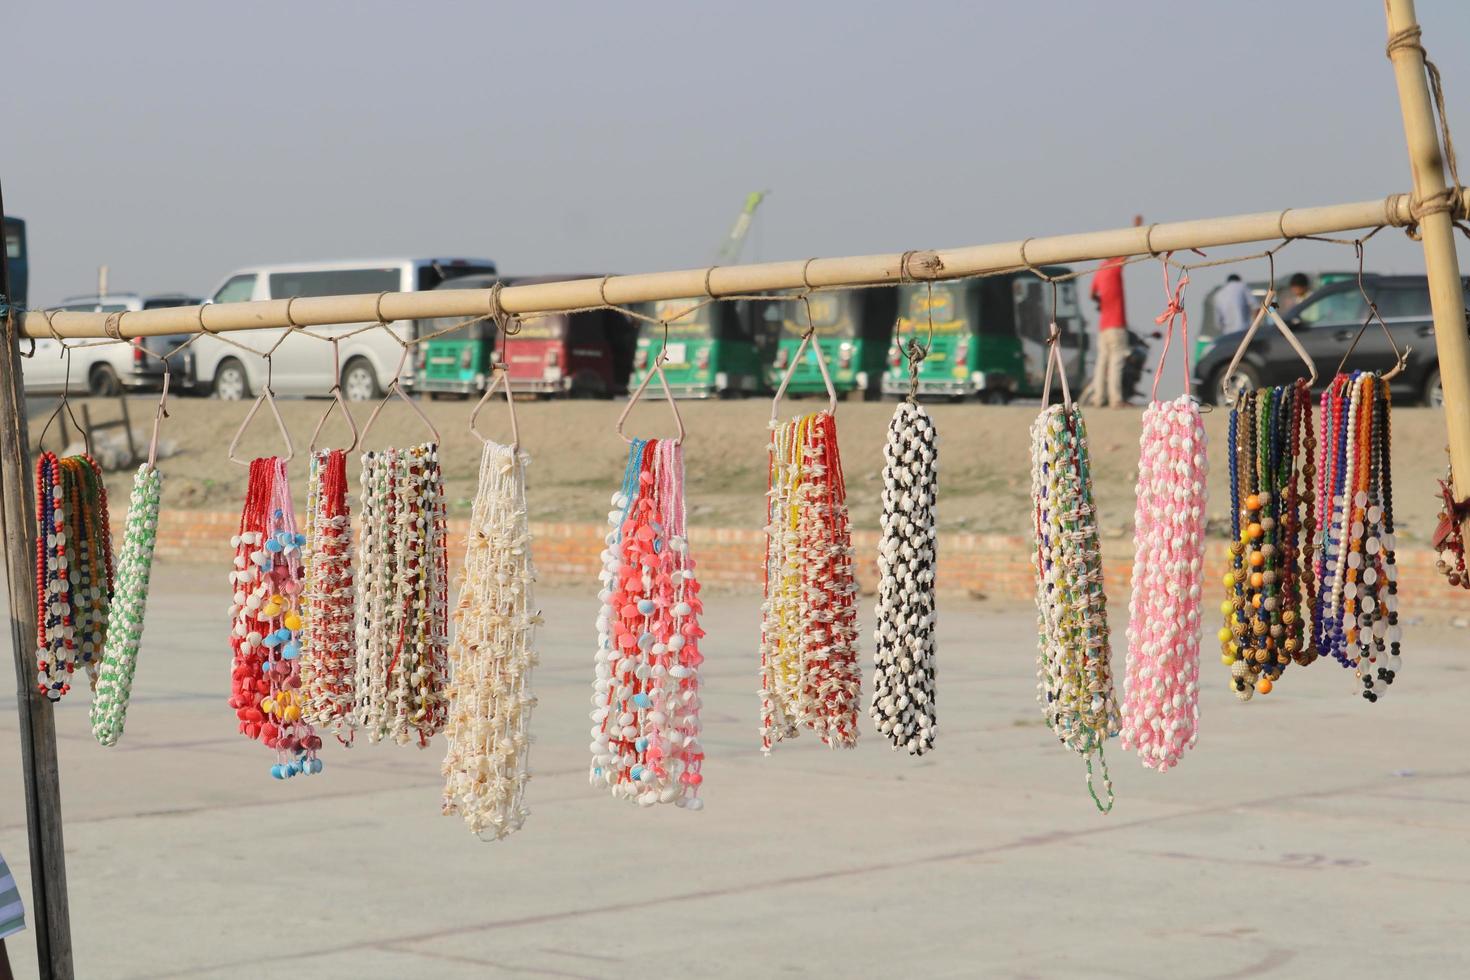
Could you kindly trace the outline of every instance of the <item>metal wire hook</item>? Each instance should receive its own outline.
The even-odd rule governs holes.
[[[1357,285],[1368,309],[1368,313],[1346,350],[1337,368],[1336,374],[1342,374],[1348,359],[1354,351],[1368,325],[1376,320],[1395,355],[1395,364],[1390,370],[1380,376],[1382,380],[1388,381],[1399,375],[1406,368],[1408,356],[1412,351],[1412,347],[1407,346],[1401,351],[1397,345],[1388,326],[1383,320],[1376,304],[1367,292],[1364,281],[1364,266],[1365,258],[1364,239],[1355,239],[1353,243],[1358,264]]]
[[[82,434],[84,447],[88,456],[93,455],[90,440],[90,433],[79,422],[69,403],[69,397],[71,362],[71,347],[63,342],[61,354],[65,362],[63,391],[59,403],[48,418],[37,441],[38,446],[42,445],[52,423],[65,411],[73,426]]]
[[[284,465],[294,458],[294,446],[288,429],[279,411],[271,383],[273,351],[262,355],[266,361],[267,371],[266,383],[257,397],[231,440],[227,452],[227,458],[238,465],[249,466],[249,461],[238,459],[235,453],[241,438],[263,403],[269,408],[285,444],[287,452],[280,460]]]
[[[360,440],[360,434],[354,418],[344,397],[341,385],[339,337],[332,337],[329,341],[332,347],[333,366],[332,370],[333,384],[329,391],[331,400],[312,433],[308,446],[309,453],[316,452],[316,441],[327,419],[334,408],[339,408],[347,423],[352,434],[352,442],[343,452],[350,453],[356,449]]]

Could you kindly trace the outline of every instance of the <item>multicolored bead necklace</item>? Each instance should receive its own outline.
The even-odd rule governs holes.
[[[935,697],[936,665],[935,649],[936,615],[935,586],[936,552],[937,432],[927,412],[915,401],[901,401],[891,421],[885,446],[878,568],[880,578],[875,616],[875,667],[870,714],[880,734],[891,742],[894,749],[907,748],[910,754],[921,755],[934,746],[937,724]]]
[[[446,518],[437,444],[425,443],[409,448],[365,452],[361,460],[361,525],[357,587],[357,724],[373,743],[388,737],[403,745],[415,741],[422,747],[444,726],[447,716],[447,589]]]
[[[49,452],[40,454],[36,467],[37,546],[36,555],[37,611],[37,689],[54,703],[71,690],[72,673],[80,664],[95,687],[105,645],[114,578],[106,489],[97,463],[87,454],[62,459]]]
[[[471,514],[464,569],[455,617],[457,628],[449,653],[453,676],[445,741],[443,813],[461,815],[472,832],[500,839],[521,828],[528,815],[523,795],[529,778],[530,717],[537,700],[531,693],[531,672],[537,661],[534,636],[541,619],[533,597],[534,570],[527,510],[525,476],[528,454],[516,448],[487,441],[483,449],[478,487]]]
[[[834,417],[826,411],[771,425],[765,593],[762,609],[761,730],[763,752],[770,753],[773,742],[797,736],[800,726],[811,728],[829,746],[853,747],[856,742],[861,673],[857,657],[856,590],[848,513]]]
[[[1470,516],[1470,501],[1457,501],[1454,494],[1452,472],[1447,466],[1446,477],[1439,481],[1442,503],[1439,520],[1431,540],[1431,547],[1437,552],[1436,569],[1445,576],[1450,586],[1470,590],[1470,572],[1467,572],[1465,543],[1461,524]]]
[[[351,524],[347,490],[346,453],[339,449],[311,452],[305,538],[302,554],[306,587],[303,609],[304,627],[301,640],[302,711],[305,718],[317,729],[332,732],[345,747],[352,743],[355,699],[356,647],[356,625]]]
[[[1105,740],[1119,732],[1120,719],[1111,672],[1109,635],[1096,512],[1093,502],[1089,452],[1081,409],[1074,406],[1052,405],[1045,408],[1031,425],[1033,517],[1036,551],[1038,634],[1038,698],[1049,725],[1062,743],[1086,759],[1088,791],[1100,812],[1110,812],[1115,796],[1103,754]],[[1098,796],[1093,781],[1093,754],[1099,759],[1106,803]]]
[[[237,534],[231,540],[237,551],[229,581],[234,591],[231,609],[233,654],[231,707],[235,708],[241,733],[276,750],[277,760],[269,772],[276,780],[322,772],[323,762],[315,756],[322,741],[305,719],[302,712],[300,644],[302,628],[303,570],[300,553],[306,537],[297,531],[285,461],[275,456],[251,461],[246,500]]]
[[[664,802],[699,811],[704,751],[700,738],[701,638],[705,635],[698,622],[703,607],[686,536],[682,448],[677,440],[634,440],[631,444],[622,489],[613,495],[602,568],[591,736],[590,784],[609,789],[613,796],[647,806]]]
[[[1137,484],[1126,685],[1121,734],[1123,747],[1136,749],[1144,766],[1164,771],[1173,767],[1196,742],[1198,722],[1200,609],[1207,487],[1206,440],[1200,408],[1190,393],[1188,318],[1183,305],[1183,291],[1190,278],[1184,272],[1171,290],[1167,265],[1163,268],[1168,306],[1158,319],[1168,324],[1149,406],[1144,410]],[[1181,318],[1185,393],[1169,403],[1157,401],[1157,386],[1177,318]]]
[[[1338,375],[1323,396],[1323,442],[1338,447],[1321,477],[1332,496],[1323,496],[1325,535],[1318,565],[1326,571],[1318,598],[1318,648],[1354,671],[1363,698],[1376,703],[1401,670],[1401,632],[1397,610],[1398,576],[1392,508],[1391,459],[1391,398],[1388,385],[1375,374]]]
[[[1291,662],[1306,666],[1318,657],[1309,623],[1317,601],[1312,547],[1317,523],[1315,500],[1316,451],[1309,383],[1302,379],[1289,386],[1248,390],[1239,395],[1229,418],[1232,539],[1226,550],[1230,568],[1224,578],[1226,597],[1220,608],[1225,621],[1219,633],[1223,663],[1231,669],[1231,689],[1240,701],[1249,701],[1255,693],[1268,694]]]
[[[93,733],[101,745],[110,746],[116,743],[122,734],[136,668],[136,662],[141,640],[161,499],[161,473],[154,467],[146,463],[141,465],[135,475],[125,527],[124,537],[117,564],[115,586],[110,608],[108,628],[90,714]]]

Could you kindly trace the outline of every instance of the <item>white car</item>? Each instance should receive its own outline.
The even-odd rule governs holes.
[[[453,278],[479,273],[495,273],[495,263],[481,259],[402,259],[321,262],[253,267],[235,271],[220,284],[208,302],[216,303],[427,290]],[[399,363],[403,348],[383,330],[358,331],[365,323],[310,328],[313,334],[344,337],[339,344],[339,378],[332,378],[332,345],[318,339],[298,334],[286,338],[272,358],[271,383],[274,393],[285,395],[324,395],[340,380],[345,398],[359,402],[379,397]],[[224,400],[245,400],[261,390],[267,380],[265,359],[243,351],[217,336],[204,335],[192,346],[198,389]],[[230,332],[229,338],[261,351],[269,350],[286,331],[276,328]],[[407,321],[391,326],[398,336],[411,340],[414,323]],[[413,370],[410,358],[402,372],[405,380]]]
[[[23,370],[25,391],[32,394],[58,394],[67,389],[74,394],[113,396],[128,392],[153,392],[161,389],[164,372],[162,357],[189,339],[186,334],[135,338],[126,343],[93,344],[83,341],[71,341],[69,378],[62,345],[53,338],[37,338],[35,356],[25,360]],[[70,297],[54,309],[62,311],[117,313],[196,304],[200,300],[183,294],[165,294],[143,297],[129,292]],[[193,382],[191,348],[170,355],[171,390],[186,390]]]

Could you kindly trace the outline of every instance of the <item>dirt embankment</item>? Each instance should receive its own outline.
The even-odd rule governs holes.
[[[1029,428],[1036,406],[929,405],[940,433],[940,517],[942,530],[1022,534],[1030,529]],[[533,521],[599,521],[605,519],[609,497],[620,480],[627,446],[613,431],[621,403],[602,401],[521,402],[517,407],[522,443],[532,455],[529,495]],[[764,521],[769,401],[680,403],[689,434],[685,445],[691,522],[708,527],[759,527]],[[162,462],[165,507],[233,511],[242,503],[245,470],[226,459],[226,447],[250,405],[199,399],[174,399],[161,436],[176,451]],[[1432,409],[1396,409],[1393,432],[1395,515],[1403,540],[1422,542],[1432,533],[1438,506],[1434,493],[1445,466],[1444,415]],[[1097,500],[1105,537],[1123,537],[1132,525],[1141,409],[1087,412]],[[852,517],[857,528],[877,527],[882,447],[893,404],[842,403],[837,414]],[[441,432],[447,497],[452,515],[468,514],[478,473],[480,443],[468,428],[469,402],[421,402],[421,406]],[[1215,411],[1205,415],[1212,457],[1209,514],[1213,522],[1228,521],[1228,485],[1222,460],[1228,413]],[[407,407],[394,401],[383,409],[369,437],[373,448],[422,441],[429,433]],[[281,401],[280,408],[297,448],[297,496],[304,499],[306,443],[326,406],[325,401]],[[240,444],[241,458],[280,451],[281,443],[267,411],[261,411]],[[635,410],[626,430],[653,437],[673,434],[672,421],[664,404],[651,401]],[[144,446],[154,401],[137,397],[129,405]],[[508,433],[501,402],[481,412],[482,431]],[[118,471],[108,475],[109,490],[120,505],[125,501],[132,476]],[[90,408],[98,421],[117,417],[116,403],[99,399]],[[335,419],[323,430],[323,443],[342,444],[346,429]],[[820,401],[783,402],[783,414],[818,409]],[[360,426],[372,407],[356,406]]]

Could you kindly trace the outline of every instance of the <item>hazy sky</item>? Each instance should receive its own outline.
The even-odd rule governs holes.
[[[962,245],[1122,225],[1137,211],[1159,221],[1374,198],[1410,187],[1402,130],[1378,0],[1211,0],[1207,2],[765,2],[718,3],[182,2],[80,2],[12,3],[3,17],[11,95],[0,102],[0,166],[8,209],[30,221],[33,305],[93,288],[98,263],[109,263],[114,289],[209,291],[230,269],[250,263],[395,254],[487,256],[511,273],[641,271],[708,264],[748,190],[772,189],[744,257],[774,259]],[[1419,0],[1426,44],[1443,69],[1454,122],[1470,142],[1470,65],[1459,55],[1470,32],[1470,2]],[[1370,243],[1369,266],[1382,271],[1422,271],[1419,247],[1388,231]],[[1156,266],[1137,265],[1128,272],[1132,321],[1145,322],[1163,302]],[[1283,269],[1349,267],[1351,250],[1297,243],[1283,257]]]

